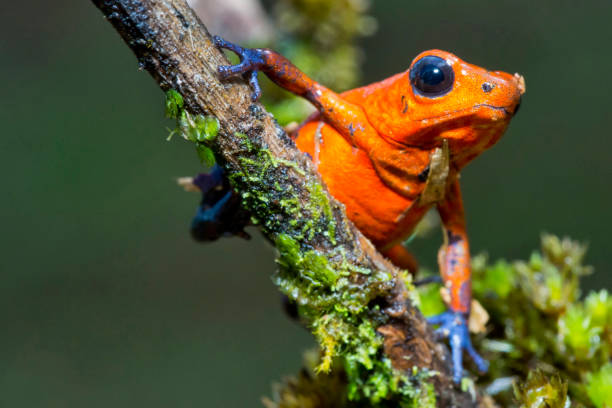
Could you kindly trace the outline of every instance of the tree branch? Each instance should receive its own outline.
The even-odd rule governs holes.
[[[280,253],[277,281],[282,289],[309,311],[325,310],[323,314],[314,316],[313,330],[319,339],[333,356],[343,347],[351,347],[339,343],[328,323],[335,316],[348,326],[359,324],[367,316],[383,339],[379,346],[394,368],[413,381],[428,381],[434,386],[439,406],[478,406],[479,402],[452,385],[448,350],[435,342],[422,315],[409,301],[410,285],[406,285],[405,275],[380,255],[373,246],[348,220],[341,204],[331,197],[311,163],[261,105],[252,103],[250,99],[251,90],[242,79],[221,83],[216,74],[216,66],[229,64],[222,53],[213,46],[209,33],[184,0],[92,0],[138,57],[139,65],[150,73],[163,90],[174,89],[183,96],[185,110],[192,115],[204,114],[216,117],[220,125],[219,133],[212,147],[237,189],[243,196],[244,204],[262,226],[263,233],[278,245]],[[436,371],[437,375],[415,378],[413,374],[413,365],[424,371]],[[330,303],[338,299],[348,310],[336,313]],[[303,273],[312,273],[306,285]]]

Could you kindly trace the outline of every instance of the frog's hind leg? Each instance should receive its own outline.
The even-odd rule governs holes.
[[[466,351],[481,372],[487,372],[488,364],[475,350],[472,345],[468,328],[468,319],[470,314],[471,300],[471,268],[463,204],[458,180],[455,180],[448,191],[444,200],[438,203],[438,209],[444,229],[445,239],[445,245],[440,249],[438,258],[442,279],[450,294],[449,310],[439,315],[428,318],[428,323],[440,326],[434,333],[439,337],[448,337],[452,352],[453,372],[453,378],[456,383],[460,383],[463,375],[463,352]]]
[[[193,183],[202,193],[202,199],[196,213],[191,223],[190,231],[192,236],[196,241],[209,242],[224,236],[237,236],[247,239],[251,237],[244,231],[244,227],[250,224],[250,215],[241,205],[241,199],[231,188],[228,181],[220,166],[215,165],[210,173],[200,174],[193,179]]]

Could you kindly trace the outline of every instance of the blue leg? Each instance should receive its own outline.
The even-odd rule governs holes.
[[[462,363],[463,351],[467,351],[479,370],[484,373],[488,370],[488,364],[473,348],[469,334],[466,314],[448,311],[439,315],[428,318],[428,324],[437,325],[440,327],[434,332],[437,337],[448,337],[452,353],[453,371],[453,379],[455,383],[460,384],[463,374],[463,367]]]
[[[210,173],[197,175],[192,182],[202,191],[202,200],[192,221],[190,229],[193,238],[198,241],[213,241],[224,236],[238,236],[247,239],[251,237],[243,230],[250,222],[250,214],[242,208],[239,196],[233,192],[227,179],[224,175],[221,167],[215,165]]]
[[[487,372],[488,364],[477,354],[472,345],[468,328],[467,320],[469,316],[471,303],[471,267],[463,204],[459,182],[455,180],[448,190],[444,200],[438,203],[437,207],[444,229],[445,243],[439,251],[438,258],[441,276],[449,295],[449,311],[429,319],[430,323],[440,326],[435,332],[443,337],[448,337],[452,353],[453,379],[456,383],[460,383],[463,375],[463,350],[467,351],[480,372]]]

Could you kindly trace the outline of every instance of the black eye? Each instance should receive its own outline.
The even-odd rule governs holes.
[[[436,97],[441,96],[449,92],[452,88],[454,80],[454,73],[452,67],[442,58],[435,56],[425,56],[417,61],[411,69],[409,75],[411,84],[422,95],[428,97]]]

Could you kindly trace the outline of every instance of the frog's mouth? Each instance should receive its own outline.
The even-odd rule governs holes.
[[[417,119],[418,122],[443,121],[446,119],[451,118],[451,120],[456,119],[459,117],[471,114],[475,114],[483,108],[501,113],[503,115],[495,115],[491,116],[491,120],[494,121],[512,118],[517,112],[521,103],[520,97],[517,103],[518,104],[506,106],[497,106],[483,103],[471,106],[471,107],[448,112],[438,116],[434,116],[420,119]]]
[[[491,109],[504,111],[506,115],[511,116],[515,116],[518,111],[520,107],[521,103],[521,99],[520,97],[517,103],[514,107],[510,106],[505,107],[505,106],[500,107],[488,104],[482,104],[476,105],[472,108],[485,107],[489,108]]]
[[[505,107],[498,107],[493,105],[485,104],[480,104],[475,106],[472,108],[476,109],[480,107],[484,107],[492,109],[497,110],[503,111],[506,115],[512,115],[512,114],[509,108]]]

